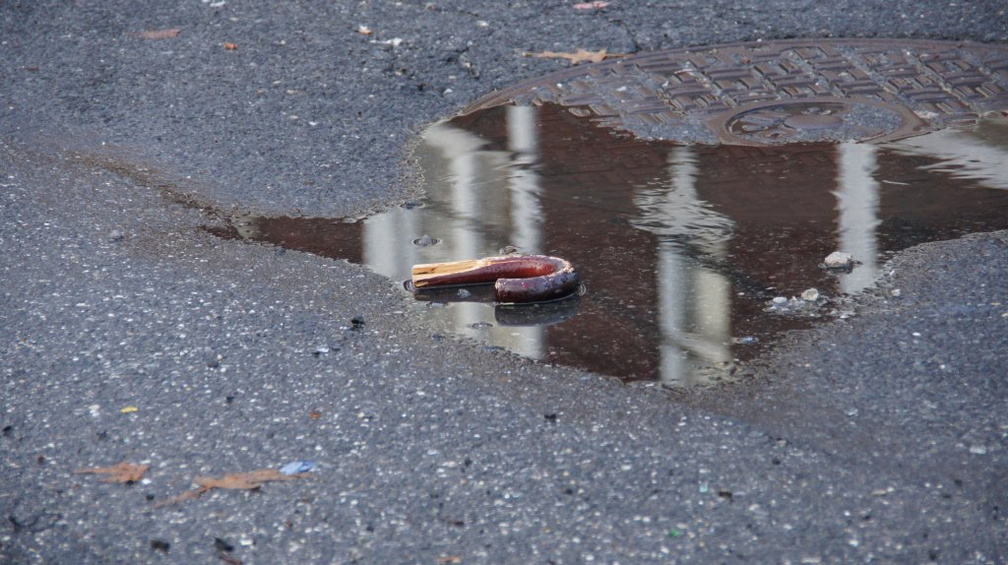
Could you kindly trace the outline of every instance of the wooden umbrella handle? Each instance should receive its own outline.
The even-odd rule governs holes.
[[[496,301],[504,303],[518,303],[537,302],[561,298],[574,293],[578,286],[578,277],[572,265],[564,259],[541,255],[519,256],[515,255],[439,263],[420,264],[412,267],[412,282],[416,289],[443,286],[453,286],[494,283]]]

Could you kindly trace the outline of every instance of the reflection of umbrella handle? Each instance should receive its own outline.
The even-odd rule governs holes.
[[[439,286],[453,286],[494,283],[496,301],[504,303],[521,303],[547,301],[573,294],[578,287],[578,277],[571,264],[564,259],[539,255],[523,256],[515,255],[441,263],[420,264],[412,266],[412,282],[416,289]]]
[[[504,326],[533,327],[538,326],[546,326],[560,323],[572,318],[578,314],[580,302],[576,294],[564,298],[544,303],[502,304],[495,305],[494,316],[499,325]]]

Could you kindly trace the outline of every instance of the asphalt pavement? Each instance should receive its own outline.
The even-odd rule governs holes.
[[[893,37],[1008,42],[1008,13],[1001,2],[864,1],[611,3],[605,9],[575,9],[573,2],[163,2],[2,0],[0,4],[0,269],[0,383],[0,561],[15,563],[853,563],[1002,563],[1008,560],[1008,401],[1008,233],[980,234],[911,248],[892,259],[878,285],[854,299],[855,316],[788,335],[736,385],[671,391],[541,363],[430,330],[396,283],[354,264],[268,246],[216,238],[203,229],[233,212],[351,218],[422,197],[409,149],[421,129],[496,88],[562,68],[566,62],[525,57],[525,52],[607,49],[614,53],[791,37]],[[278,468],[299,459],[318,465],[304,478],[273,474],[255,485],[234,477],[217,487],[194,492],[196,479]],[[125,462],[151,466],[128,485],[77,471]]]

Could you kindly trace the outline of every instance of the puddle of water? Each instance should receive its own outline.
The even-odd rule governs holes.
[[[919,243],[1008,227],[1008,126],[1002,118],[971,129],[950,130],[885,145],[851,144],[792,145],[763,148],[728,146],[685,146],[637,140],[592,124],[567,108],[546,105],[539,107],[506,106],[480,111],[429,127],[417,151],[426,179],[426,201],[350,223],[337,220],[253,217],[233,218],[231,227],[216,233],[362,263],[397,281],[408,280],[411,265],[497,255],[504,247],[562,257],[574,263],[587,289],[583,296],[540,306],[495,306],[486,288],[453,289],[416,295],[434,326],[541,360],[574,366],[630,380],[651,379],[679,386],[730,379],[735,367],[763,351],[783,330],[807,327],[817,320],[845,315],[843,296],[863,289],[878,277],[882,263],[897,251]],[[840,250],[861,262],[849,273],[829,271],[819,266],[829,253]]]

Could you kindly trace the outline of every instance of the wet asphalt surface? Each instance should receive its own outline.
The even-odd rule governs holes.
[[[537,363],[428,330],[396,284],[359,266],[266,246],[216,239],[200,229],[235,211],[333,217],[354,216],[421,196],[407,148],[421,128],[500,86],[562,67],[562,62],[521,57],[523,51],[602,49],[615,53],[766,38],[850,36],[1008,41],[1008,16],[999,2],[873,2],[681,2],[671,6],[616,2],[606,11],[575,11],[569,3],[298,3],[16,2],[0,1],[0,238],[1,244],[0,561],[18,563],[278,563],[883,562],[1000,563],[1008,559],[1008,401],[1008,234],[987,234],[912,248],[893,260],[879,286],[857,299],[855,317],[787,336],[776,350],[749,369],[744,384],[704,390],[668,391]],[[195,500],[158,505],[192,488],[193,478],[273,468],[300,458],[318,462],[311,477],[244,490],[214,490]],[[140,484],[110,484],[73,471],[123,461],[152,465]],[[182,28],[174,39],[147,39],[136,32]]]

